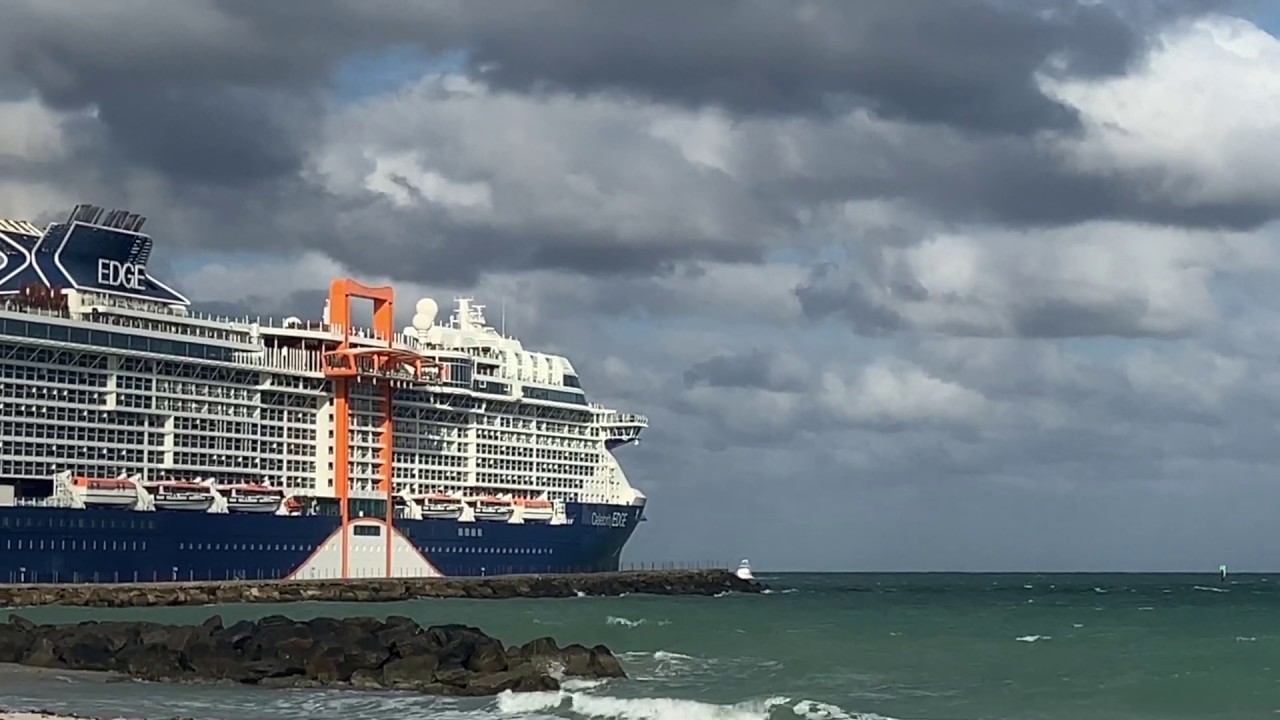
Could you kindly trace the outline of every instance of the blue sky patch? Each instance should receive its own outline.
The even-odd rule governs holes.
[[[333,90],[340,99],[349,102],[372,96],[394,92],[406,85],[426,75],[462,71],[468,64],[468,55],[460,50],[433,54],[416,45],[396,45],[375,52],[363,53],[351,56],[341,63],[333,74],[332,83]]]

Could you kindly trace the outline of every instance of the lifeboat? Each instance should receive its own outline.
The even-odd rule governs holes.
[[[132,507],[136,505],[138,500],[138,494],[137,485],[131,480],[123,478],[103,478],[75,477],[72,484],[81,495],[85,506],[102,507]]]
[[[143,487],[153,496],[155,508],[162,510],[208,511],[215,499],[209,486],[199,483],[180,481],[143,482]]]
[[[513,501],[515,506],[521,508],[521,517],[524,522],[549,522],[553,519],[554,510],[552,502],[544,499],[536,499],[518,498]]]
[[[227,499],[228,512],[253,513],[276,513],[285,499],[283,490],[260,484],[238,484],[236,485],[218,486],[218,490]]]
[[[508,521],[515,510],[512,500],[490,496],[479,498],[474,501],[474,516],[477,521]]]
[[[464,503],[459,499],[443,493],[437,493],[421,498],[422,511],[423,517],[435,519],[458,519],[464,511]]]

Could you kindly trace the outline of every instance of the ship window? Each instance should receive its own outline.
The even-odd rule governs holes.
[[[353,533],[358,536],[365,536],[374,537],[381,536],[381,528],[377,526],[357,526],[353,528]]]

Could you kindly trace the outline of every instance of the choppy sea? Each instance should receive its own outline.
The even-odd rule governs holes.
[[[229,621],[277,613],[298,617],[405,614],[424,624],[464,621],[513,644],[549,634],[561,642],[604,643],[620,655],[630,678],[606,683],[571,685],[561,692],[509,695],[485,699],[442,699],[405,694],[156,685],[142,682],[105,683],[99,676],[8,669],[0,673],[0,708],[40,708],[100,717],[163,718],[182,716],[206,720],[379,720],[515,718],[616,718],[630,720],[718,720],[876,718],[911,720],[1098,720],[1251,719],[1280,717],[1280,576],[1240,575],[1221,583],[1215,575],[1097,575],[798,574],[762,576],[774,590],[763,596],[587,598],[495,601],[427,600],[389,604],[296,604],[112,610],[45,608],[20,612],[38,623],[102,618],[197,622],[216,612]]]

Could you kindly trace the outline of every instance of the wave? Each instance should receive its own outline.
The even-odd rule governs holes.
[[[1031,643],[1043,640],[1048,640],[1052,639],[1052,636],[1042,635],[1026,635],[1015,638],[1016,641]]]
[[[606,624],[611,625],[618,625],[633,628],[650,622],[646,619],[633,620],[625,617],[609,616],[606,619]],[[660,626],[664,626],[672,624],[670,620],[660,620],[655,623]]]
[[[1229,593],[1230,589],[1201,586],[1197,585],[1193,586],[1193,590],[1207,592],[1225,593]]]
[[[692,700],[652,697],[626,698],[561,690],[556,692],[514,693],[507,691],[497,697],[497,710],[504,716],[526,716],[533,713],[559,712],[568,713],[569,717],[623,720],[892,720],[875,714],[850,713],[837,706],[810,700],[802,700],[793,704],[788,697],[773,697],[763,700],[751,700],[725,705]]]

